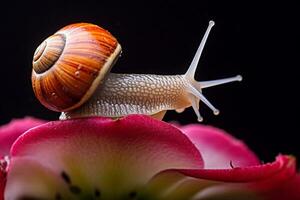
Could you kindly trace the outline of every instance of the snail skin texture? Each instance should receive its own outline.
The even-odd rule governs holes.
[[[194,79],[194,75],[203,49],[211,29],[214,25],[214,21],[210,21],[208,27],[192,62],[186,73],[182,75],[126,74],[109,73],[111,68],[121,53],[121,46],[114,37],[107,31],[95,25],[86,23],[75,24],[67,26],[45,40],[38,48],[35,53],[33,61],[32,82],[33,88],[37,97],[43,105],[52,110],[62,112],[60,119],[66,119],[91,116],[102,116],[116,118],[132,114],[141,114],[150,115],[161,120],[167,110],[175,110],[180,113],[186,108],[191,106],[197,115],[198,121],[203,121],[199,111],[199,104],[200,100],[206,104],[217,115],[219,112],[206,98],[202,93],[203,88],[214,86],[235,81],[241,81],[242,77],[239,75],[234,77],[217,80],[199,82]]]

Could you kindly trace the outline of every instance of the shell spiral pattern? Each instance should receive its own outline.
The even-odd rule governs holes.
[[[33,59],[32,82],[33,89],[36,96],[43,105],[52,110],[61,112],[71,110],[80,106],[89,98],[103,80],[105,76],[110,70],[117,59],[121,51],[121,47],[115,37],[107,31],[96,25],[85,23],[78,23],[64,27],[41,43],[35,52]]]

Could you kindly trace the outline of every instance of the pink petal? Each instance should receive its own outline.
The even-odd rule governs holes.
[[[264,179],[253,184],[249,186],[250,188],[254,190],[259,194],[263,196],[267,199],[274,200],[284,199],[295,200],[299,200],[300,195],[299,190],[300,192],[300,176],[296,174],[296,160],[294,157],[290,156],[281,156],[281,155],[277,157],[277,160],[280,159],[284,162],[281,170],[277,173],[266,179]],[[284,197],[288,197],[289,198],[284,198]]]
[[[5,191],[5,199],[76,199],[76,197],[71,194],[67,187],[69,187],[60,176],[41,164],[29,158],[15,158],[17,159],[12,159],[11,164],[14,166],[10,168],[7,179],[8,180],[6,186]]]
[[[295,175],[295,171],[296,163],[294,157],[289,156],[278,155],[275,162],[263,165],[260,167],[258,167],[262,169],[252,169],[249,178],[240,179],[238,183],[236,178],[232,179],[232,184],[228,178],[225,183],[214,186],[210,188],[205,191],[202,191],[201,198],[210,197],[215,197],[219,195],[223,195],[228,194],[231,196],[241,195],[247,197],[247,195],[253,195],[259,199],[278,200],[288,199],[291,200],[299,200],[299,196],[298,192],[299,186],[289,187],[291,188],[286,188],[286,184],[290,183],[293,184],[292,179],[296,182],[300,180],[294,180]],[[246,176],[249,173],[245,171]],[[291,195],[286,196],[289,192]],[[285,194],[280,192],[284,192],[285,190]],[[281,197],[287,197],[285,198],[279,198]],[[255,174],[255,170],[257,173]],[[249,198],[251,199],[255,197]]]
[[[26,131],[31,128],[37,126],[46,122],[46,121],[30,117],[27,117],[23,119],[16,119],[12,120],[9,124],[1,126],[0,129],[0,156],[8,155],[11,146],[18,137]]]
[[[4,191],[6,178],[4,174],[2,173],[4,172],[0,172],[0,200],[3,200],[4,195]]]
[[[258,158],[255,155],[244,143],[236,139],[228,134],[222,130],[209,126],[194,124],[195,125],[190,125],[179,127],[190,139],[194,143],[201,153],[204,160],[206,170],[207,169],[224,169],[233,167],[244,167],[248,166],[257,165],[260,163]]]
[[[296,187],[298,190],[300,185],[289,188],[285,187],[285,183],[296,184],[300,181],[293,179],[295,173],[295,159],[292,157],[279,155],[273,163],[257,166],[241,168],[217,170],[208,169],[188,170],[168,170],[161,172],[155,176],[149,182],[145,191],[146,195],[150,194],[167,199],[177,200],[182,199],[188,199],[192,197],[198,197],[194,199],[229,199],[233,200],[242,199],[262,199],[277,200],[274,195],[283,190],[281,197],[285,197],[284,193],[287,189],[293,196],[298,197]],[[280,198],[282,199],[297,200],[297,198]]]
[[[246,167],[241,167],[243,168],[238,167],[230,169],[194,169],[178,170],[186,175],[197,178],[212,180],[216,181],[233,182],[248,182],[255,181],[264,180],[271,177],[275,177],[279,176],[278,179],[285,179],[291,177],[295,172],[295,159],[290,156],[279,155],[274,162],[261,165],[252,166]],[[276,182],[271,183],[276,185]]]
[[[6,164],[4,159],[0,157],[0,200],[3,200],[4,196],[3,196],[6,180]]]
[[[300,174],[297,175],[283,183],[280,187],[276,188],[276,190],[272,190],[267,195],[266,193],[267,199],[272,200],[282,200],[286,199],[291,200],[299,200],[300,198]]]
[[[12,148],[11,152],[12,158],[29,158],[40,163],[56,174],[61,174],[63,170],[71,177],[72,181],[78,185],[88,185],[90,188],[96,186],[105,192],[110,192],[115,195],[138,187],[146,183],[152,176],[160,171],[172,168],[180,168],[197,169],[202,168],[203,162],[199,152],[189,139],[176,128],[166,123],[145,116],[133,115],[117,120],[113,120],[105,118],[90,118],[51,122],[30,130],[17,139]],[[13,164],[10,166],[12,171],[14,167]]]

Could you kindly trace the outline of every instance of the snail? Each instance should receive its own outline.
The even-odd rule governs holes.
[[[198,121],[203,121],[199,111],[199,103],[201,99],[216,115],[220,112],[206,98],[202,93],[202,89],[221,84],[243,80],[240,75],[233,77],[218,80],[198,82],[193,78],[203,49],[211,29],[214,25],[214,21],[210,21],[207,29],[196,53],[186,73],[182,75],[127,74],[123,74],[109,73],[112,67],[120,55],[121,51],[121,47],[116,38],[106,30],[96,25],[88,23],[78,23],[69,25],[61,29],[51,36],[42,42],[36,50],[33,57],[32,84],[35,95],[42,104],[49,109],[55,111],[62,112],[60,119],[65,119],[90,116],[102,116],[116,118],[132,114],[140,114],[149,115],[161,120],[167,110],[174,110],[181,112],[186,108],[191,106],[196,114]]]

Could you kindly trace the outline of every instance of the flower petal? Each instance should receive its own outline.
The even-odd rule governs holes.
[[[273,200],[273,193],[278,190],[280,191],[284,191],[284,184],[292,179],[295,174],[295,160],[293,157],[285,156],[278,156],[275,162],[259,166],[255,166],[243,168],[233,169],[214,170],[210,169],[188,170],[167,170],[159,173],[151,179],[144,191],[144,196],[151,194],[157,199],[170,199],[174,200],[187,199],[208,199],[229,199],[233,200],[246,199],[268,199]],[[296,196],[296,190],[290,191]],[[298,198],[294,198],[290,200],[295,200]],[[295,188],[300,186],[293,187]]]
[[[3,199],[4,196],[3,196],[6,180],[6,163],[5,159],[0,157],[0,200],[4,200]]]
[[[46,121],[30,117],[27,117],[23,119],[16,119],[12,120],[9,124],[1,126],[0,129],[0,156],[8,155],[9,153],[10,148],[14,141],[22,134],[29,129],[33,127],[37,126],[46,122]]]
[[[279,155],[274,162],[261,165],[251,166],[242,168],[238,167],[230,169],[197,169],[177,170],[184,174],[192,177],[211,180],[219,181],[232,182],[246,182],[263,180],[273,176],[280,176],[278,177],[286,179],[285,176],[290,177],[295,174],[295,165],[296,165],[294,157],[289,156]]]
[[[251,198],[246,199],[254,199],[255,197],[259,199],[278,200],[286,199],[293,200],[298,200],[299,194],[299,185],[290,188],[286,188],[286,184],[290,183],[291,184],[295,183],[300,180],[295,179],[295,169],[296,165],[294,157],[289,156],[285,156],[279,155],[274,163],[267,164],[262,166],[262,171],[258,172],[255,179],[251,174],[250,176],[251,178],[246,183],[246,179],[241,180],[244,182],[236,182],[235,178],[231,184],[227,179],[225,183],[217,185],[200,192],[197,196],[197,199],[218,199],[217,197],[221,196],[226,197],[228,194],[231,197],[241,195],[239,199],[244,199],[243,196],[248,197],[252,194]],[[278,170],[271,169],[269,167],[276,168]],[[271,173],[266,170],[270,169]],[[289,193],[290,195],[286,195]]]
[[[29,158],[19,158],[15,159],[12,159],[11,163],[13,167],[9,169],[5,195],[5,199],[74,199],[74,197],[69,189],[67,184],[65,184],[63,179],[51,170],[44,166],[40,163],[33,160]]]
[[[277,157],[277,160],[282,160],[282,169],[277,173],[268,178],[266,178],[260,181],[258,181],[248,186],[253,190],[255,191],[259,194],[263,196],[267,199],[277,200],[282,199],[286,199],[285,197],[290,200],[299,200],[300,195],[299,191],[300,187],[299,182],[300,184],[299,174],[297,177],[296,172],[296,160],[294,157],[290,156],[283,156],[281,155]],[[278,197],[282,197],[284,198],[280,198]],[[277,195],[274,194],[279,194]]]
[[[195,125],[190,125],[179,127],[190,139],[194,143],[201,153],[204,160],[206,170],[207,169],[223,169],[235,167],[244,167],[253,165],[257,165],[260,163],[259,160],[251,150],[242,142],[234,138],[222,130],[209,126],[199,125],[193,124]]]
[[[148,181],[152,176],[160,171],[172,168],[179,168],[198,169],[203,167],[203,162],[199,152],[189,139],[176,128],[166,123],[145,116],[133,115],[117,120],[113,120],[105,118],[90,118],[51,122],[30,130],[20,137],[18,139],[12,147],[11,154],[13,158],[29,158],[40,163],[56,174],[60,174],[65,173],[73,183],[81,188],[82,194],[94,192],[94,188],[99,188],[102,192],[103,199],[105,197],[128,195],[132,190],[136,190]],[[13,169],[14,165],[9,166]]]
[[[299,174],[288,180],[281,185],[281,187],[276,188],[276,190],[271,191],[267,194],[265,195],[269,198],[266,199],[273,200],[281,200],[285,199],[294,200],[299,200],[300,198],[300,174]]]
[[[4,176],[3,172],[0,172],[0,200],[3,200],[4,191],[6,179],[5,174]]]
[[[147,199],[143,197],[151,196],[151,199],[159,199],[168,200],[166,199],[175,200],[190,199],[198,192],[217,183],[213,181],[197,179],[192,177],[185,176],[185,175],[176,171],[165,171],[158,174],[152,178],[144,188],[142,192],[141,199]]]

